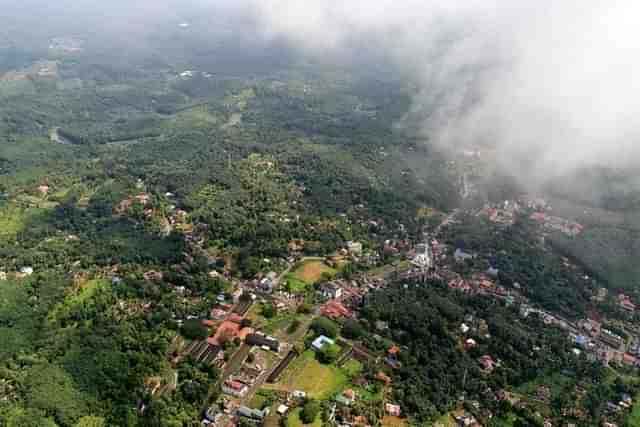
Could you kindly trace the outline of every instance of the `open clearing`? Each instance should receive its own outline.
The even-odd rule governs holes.
[[[23,209],[13,206],[0,211],[0,236],[3,238],[15,238],[18,233],[24,229],[26,225],[40,213],[39,209],[31,208]]]
[[[310,261],[305,261],[293,271],[293,275],[300,280],[308,284],[313,284],[320,280],[323,273],[327,273],[333,276],[336,272],[336,270],[329,267],[323,261],[317,260]]]
[[[291,390],[302,390],[315,399],[326,399],[338,392],[347,384],[347,377],[344,372],[335,366],[322,364],[316,360],[314,351],[307,350],[290,364],[279,383],[282,387]]]

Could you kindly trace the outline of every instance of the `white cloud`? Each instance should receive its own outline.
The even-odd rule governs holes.
[[[595,0],[569,1],[539,0],[474,0],[465,2],[398,0],[369,0],[365,1],[307,0],[298,3],[285,0],[249,0],[267,37],[284,36],[316,54],[341,47],[352,39],[371,40],[370,49],[387,51],[398,66],[409,68],[422,89],[415,97],[413,110],[423,113],[425,134],[440,147],[449,148],[465,144],[488,143],[495,144],[505,167],[517,165],[514,172],[541,179],[566,173],[580,167],[601,164],[615,166],[637,161],[640,147],[636,140],[640,131],[640,86],[635,75],[640,68],[640,31],[633,17],[640,16],[640,3],[629,1],[602,2]]]

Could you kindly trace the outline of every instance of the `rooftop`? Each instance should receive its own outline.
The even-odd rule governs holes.
[[[319,350],[323,348],[325,344],[329,344],[331,345],[336,344],[334,340],[323,335],[322,335],[318,337],[312,342],[312,347],[317,350]]]

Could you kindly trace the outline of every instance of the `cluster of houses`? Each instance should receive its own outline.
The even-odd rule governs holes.
[[[245,396],[248,389],[246,385],[240,384],[231,384],[228,380],[223,387],[223,391],[226,395],[232,397],[223,397],[221,405],[214,404],[207,409],[202,420],[202,425],[212,425],[224,427],[234,427],[238,425],[238,421],[243,418],[254,424],[261,425],[271,413],[271,408],[267,407],[260,409],[251,408],[240,403],[235,398]],[[277,392],[279,404],[276,409],[276,413],[281,416],[285,416],[289,412],[292,407],[298,406],[303,403],[307,396],[305,392],[300,390],[295,390],[291,392]],[[237,394],[239,390],[244,390],[243,394]]]
[[[266,373],[267,362],[260,352],[251,350],[253,356],[250,363],[248,358],[244,360],[239,370],[224,381],[221,387],[223,393],[236,398],[242,398],[247,394],[251,387],[258,383],[259,381]],[[280,343],[276,339],[257,333],[248,335],[245,340],[245,343],[261,350],[278,352],[280,347]]]
[[[145,192],[141,192],[136,195],[130,196],[120,201],[116,206],[114,210],[118,215],[122,215],[128,212],[133,206],[137,204],[142,206],[145,217],[150,218],[153,214],[153,209],[151,206],[152,199],[151,195]]]
[[[470,294],[488,295],[512,305],[518,301],[523,318],[536,312],[545,322],[567,330],[575,341],[576,350],[583,351],[607,364],[616,362],[636,367],[640,353],[640,344],[626,348],[622,338],[590,319],[574,324],[550,313],[531,307],[519,291],[519,283],[508,289],[497,284],[498,271],[494,268],[474,273],[466,279],[446,267],[448,248],[435,238],[429,239],[425,237],[425,242],[418,244],[407,253],[410,267],[401,272],[395,271],[396,279],[411,279],[428,273],[444,279],[450,288]],[[223,354],[227,342],[240,341],[254,348],[279,354],[284,346],[275,338],[254,330],[243,319],[254,299],[240,299],[241,293],[249,291],[271,301],[279,307],[284,307],[297,298],[277,290],[278,280],[277,272],[269,272],[247,281],[237,282],[232,305],[223,298],[211,310],[209,318],[201,322],[213,332],[207,339],[191,343],[185,351],[199,361],[224,366]],[[338,279],[323,283],[317,291],[325,299],[318,309],[319,314],[337,321],[353,318],[368,292],[385,286],[385,277],[370,277],[363,275],[352,280]],[[259,361],[250,364],[245,361],[238,372],[226,379],[221,385],[227,404],[223,405],[228,414],[260,422],[268,415],[268,410],[253,409],[237,404],[237,400],[244,398],[265,373],[266,365]],[[544,227],[573,235],[583,231],[580,225],[547,215],[547,204],[538,200],[505,202],[500,206],[487,206],[481,213],[493,222],[507,226],[513,224],[517,212],[523,205],[536,211],[531,218],[543,223]],[[460,327],[463,348],[469,351],[479,346],[474,338],[481,339],[489,333],[485,320],[468,318]],[[371,255],[361,242],[349,241],[338,256],[360,261]],[[196,249],[201,248],[207,229],[195,227],[185,234],[185,240]],[[118,206],[118,210],[127,210],[135,203],[141,203],[146,209],[151,200],[145,192],[123,200]],[[348,407],[358,400],[357,393],[348,388],[334,398],[336,406]],[[476,360],[483,372],[489,375],[501,364],[490,355],[484,354]],[[400,367],[399,348],[393,345],[384,357],[384,362],[392,368]],[[383,250],[393,255],[410,247],[405,241],[386,241]],[[285,415],[291,406],[305,396],[294,392],[277,409],[278,414]],[[320,335],[310,345],[315,352],[336,342],[330,338]],[[635,306],[628,296],[618,295],[617,302],[625,311],[634,312]],[[303,251],[307,242],[299,239],[288,242],[290,253],[297,254]],[[203,423],[220,425],[220,412],[213,410],[207,412]],[[170,221],[172,225],[188,221],[188,214],[175,209]],[[400,416],[400,407],[392,402],[384,402],[384,412],[389,415]],[[454,260],[461,262],[477,256],[458,248],[453,255]],[[470,416],[459,419],[458,425],[478,425],[474,417]],[[145,272],[145,279],[152,281],[163,280],[161,273]],[[388,386],[392,379],[380,371],[374,378]],[[367,425],[366,420],[350,420],[343,425]],[[376,329],[383,331],[389,327],[377,322]],[[476,334],[469,337],[468,332]]]
[[[569,236],[575,237],[584,231],[584,226],[576,222],[559,217],[550,215],[545,212],[535,212],[530,215],[530,219],[534,220],[540,224],[546,229],[560,232]]]
[[[450,270],[446,263],[440,263],[437,275],[448,283],[448,288],[472,295],[487,295],[503,301],[508,305],[518,303],[521,316],[526,317],[535,312],[547,325],[554,325],[568,332],[576,344],[575,354],[586,351],[588,357],[601,361],[605,365],[612,363],[630,366],[637,366],[640,355],[640,345],[630,346],[625,350],[624,339],[612,332],[601,328],[599,322],[592,320],[578,322],[577,325],[555,314],[530,306],[527,298],[520,293],[521,285],[515,282],[509,290],[497,284],[498,270],[491,267],[486,271],[473,273],[470,279],[465,279],[461,275]],[[539,211],[533,214],[534,218],[554,218],[539,210],[547,210],[550,206],[541,198],[524,198],[517,202],[506,202],[500,207],[486,207],[480,214],[486,214],[490,220],[508,225],[513,214],[523,206]],[[551,227],[567,234],[575,235],[582,230],[580,226],[569,222],[552,220],[547,224]],[[636,306],[628,295],[620,294],[615,297],[614,302],[623,310],[629,313],[635,313]],[[454,261],[461,262],[474,258],[475,254],[466,252],[459,248],[454,253]],[[606,289],[600,288],[593,300],[604,301],[607,295]],[[466,348],[474,345],[471,340],[465,343]],[[440,257],[434,257],[439,261],[446,261]],[[490,369],[490,362],[485,366]]]
[[[278,276],[276,272],[272,271],[265,274],[260,273],[253,279],[243,282],[242,285],[243,288],[247,288],[259,293],[266,294],[272,294],[277,287],[278,283]]]
[[[629,296],[623,294],[619,294],[617,298],[618,300],[618,305],[624,310],[630,313],[634,312],[636,308],[635,304],[632,302]]]
[[[320,310],[325,316],[336,320],[353,317],[353,311],[360,307],[366,294],[373,289],[377,289],[383,286],[384,281],[376,278],[369,278],[365,276],[361,276],[353,280],[338,279],[324,283],[320,286],[318,292],[327,301],[320,306]]]
[[[485,216],[489,221],[501,226],[509,226],[513,225],[517,216],[524,208],[535,211],[530,214],[529,218],[541,224],[543,228],[549,231],[557,231],[570,236],[576,236],[583,232],[584,226],[574,221],[569,220],[556,216],[550,214],[551,208],[547,201],[540,197],[524,195],[517,200],[506,200],[499,204],[486,204],[476,215]]]
[[[443,268],[439,273],[439,277],[445,280],[450,289],[465,293],[471,295],[481,295],[490,296],[503,301],[508,305],[510,305],[517,301],[526,301],[526,299],[519,290],[521,286],[516,283],[512,288],[508,289],[496,283],[498,269],[490,268],[485,272],[477,272],[472,274],[470,279],[465,279],[459,274]]]
[[[261,424],[270,412],[270,408],[261,409],[256,409],[243,405],[238,405],[234,402],[223,398],[223,409],[221,412],[215,405],[208,408],[202,420],[202,425],[211,425],[229,427],[236,427],[238,418],[244,418],[254,423]]]
[[[581,351],[585,351],[589,358],[599,361],[605,365],[615,364],[635,367],[640,366],[640,362],[638,358],[640,355],[640,347],[636,338],[635,344],[627,344],[624,338],[612,331],[602,326],[601,322],[593,319],[582,319],[573,327],[569,334],[577,349]]]
[[[490,339],[488,324],[484,319],[476,318],[472,315],[469,314],[465,316],[464,322],[460,325],[459,330],[465,351],[472,350],[478,346],[478,342],[473,338],[468,335],[472,334],[477,337],[481,337],[485,339]],[[485,354],[478,358],[478,362],[483,373],[490,374],[501,364],[497,361],[489,354]]]
[[[359,398],[358,393],[351,388],[347,388],[336,395],[333,399],[334,403],[329,413],[329,421],[341,427],[352,427],[356,426],[371,427],[372,424],[366,416],[360,415],[355,415],[350,409]],[[400,417],[402,414],[401,406],[397,404],[385,399],[382,404],[384,414],[394,417]],[[391,379],[380,370],[373,378],[373,380],[387,387],[391,384]],[[367,386],[369,381],[362,377],[353,381],[363,387]]]
[[[224,302],[224,296],[220,296],[222,300],[217,302],[210,312],[210,319],[202,319],[202,324],[214,332],[203,341],[194,340],[186,349],[186,353],[191,355],[197,362],[212,363],[223,366],[223,351],[229,342],[243,342],[250,346],[257,346],[263,349],[279,353],[281,344],[274,338],[254,330],[244,318],[245,315],[253,303],[253,298],[240,298],[241,292],[235,292],[233,296],[235,300],[233,304]]]
[[[433,267],[433,258],[431,252],[431,246],[427,243],[418,243],[415,248],[415,253],[411,260],[411,264],[419,268],[428,270]]]
[[[516,216],[520,209],[518,202],[505,200],[501,205],[485,205],[478,215],[486,216],[490,221],[496,224],[504,226],[509,226],[514,224]]]

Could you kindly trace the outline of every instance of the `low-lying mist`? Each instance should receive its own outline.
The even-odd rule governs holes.
[[[189,0],[185,2],[65,0],[58,2],[29,1],[7,4],[0,21],[8,32],[30,24],[38,33],[37,22],[46,22],[50,28],[94,34],[121,47],[142,46],[167,25],[191,20],[198,29],[201,44],[214,43],[223,35],[225,42],[254,40],[257,46],[263,43],[284,43],[290,52],[352,67],[375,60],[377,66],[405,80],[414,89],[412,107],[398,127],[417,122],[424,141],[443,151],[456,151],[463,147],[494,147],[500,166],[526,184],[541,184],[589,167],[633,168],[640,158],[640,144],[635,143],[640,132],[640,85],[634,75],[640,67],[638,32],[635,19],[640,13],[640,3],[625,0],[619,2],[531,0],[473,0],[462,2],[435,0],[306,0],[302,3],[285,0]]]

